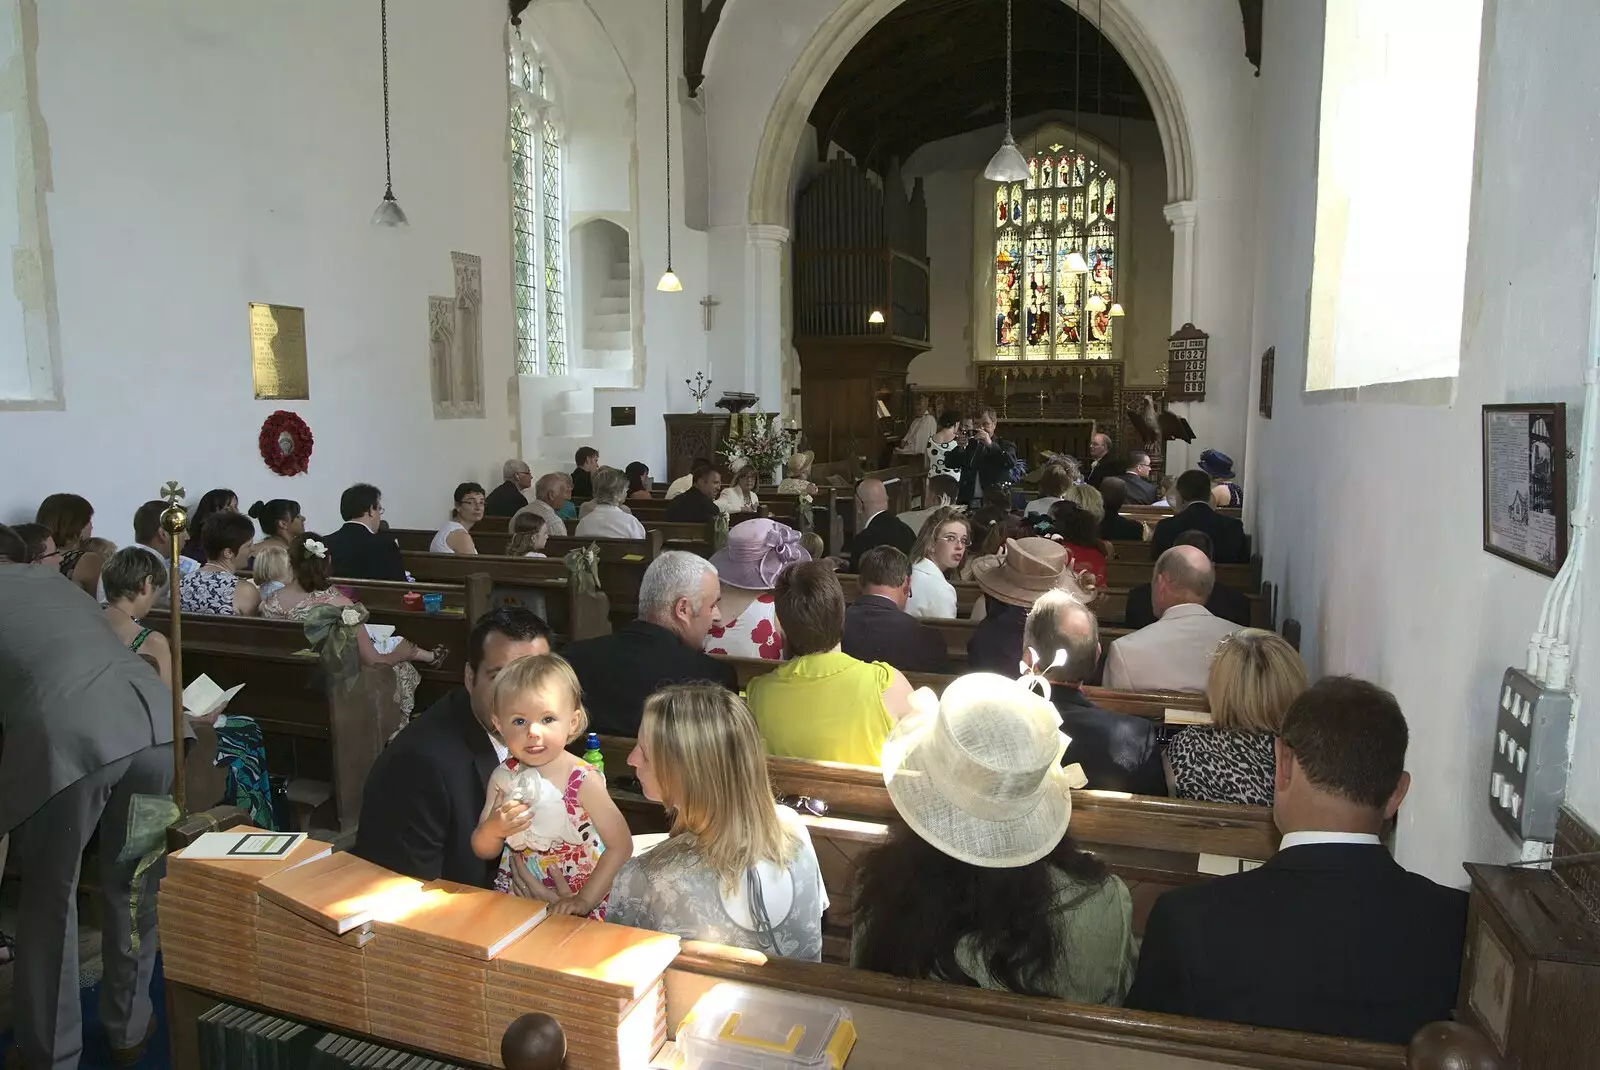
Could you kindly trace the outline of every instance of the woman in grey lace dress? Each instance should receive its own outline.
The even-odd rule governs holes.
[[[763,740],[743,701],[730,691],[712,685],[678,685],[660,689],[646,702],[637,745],[628,757],[647,796],[676,811],[673,829],[667,841],[630,859],[613,883],[607,921],[804,960],[821,961],[821,920],[828,903],[818,862],[804,824],[793,811],[776,805],[770,791]]]

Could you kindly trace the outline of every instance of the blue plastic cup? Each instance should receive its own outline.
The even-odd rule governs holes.
[[[442,593],[424,593],[423,598],[424,611],[428,613],[438,613],[442,610],[443,598]]]

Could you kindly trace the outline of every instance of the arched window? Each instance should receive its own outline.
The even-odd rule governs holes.
[[[1123,213],[1116,171],[1087,154],[1082,147],[1069,149],[1057,142],[1038,149],[1028,158],[1030,177],[1024,182],[995,184],[987,228],[994,268],[993,358],[998,360],[1111,359],[1115,323],[1110,306],[1119,299],[1118,222]],[[1073,256],[1085,258],[1083,263],[1073,263]]]
[[[516,26],[509,35],[510,118],[509,123],[511,182],[513,201],[513,268],[518,368],[520,374],[563,374],[567,370],[563,246],[562,148],[558,130],[550,115],[551,106],[545,67],[533,45],[523,40]]]

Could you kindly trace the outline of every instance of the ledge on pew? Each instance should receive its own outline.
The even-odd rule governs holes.
[[[914,981],[836,965],[803,962],[688,940],[667,974],[669,1029],[677,1025],[701,995],[717,982],[729,981],[818,997],[849,1006],[859,1034],[853,1055],[865,1066],[887,1070],[923,1070],[928,1067],[972,1066],[995,1070],[1049,1066],[1115,1066],[1122,1070],[1160,1070],[1181,1057],[1189,1067],[1248,1067],[1263,1070],[1407,1070],[1404,1047],[1031,997],[929,981]]]
[[[463,616],[474,622],[490,608],[491,579],[487,574],[479,572],[467,576],[459,583],[434,583],[336,578],[334,584],[371,611],[400,612],[417,612],[406,604],[405,595],[414,593],[419,595],[438,594],[441,598],[442,611]]]
[[[483,555],[463,555],[402,551],[403,567],[420,581],[436,583],[465,583],[474,576],[480,577],[479,584],[488,584],[487,606],[518,605],[540,614],[551,626],[555,643],[609,633],[606,609],[582,604],[589,600],[572,586],[564,560],[556,557],[536,558]],[[469,626],[476,616],[467,615]],[[353,586],[364,591],[363,582]]]

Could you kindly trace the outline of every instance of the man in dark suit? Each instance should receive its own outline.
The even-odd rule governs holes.
[[[379,532],[383,512],[380,489],[368,484],[356,484],[341,494],[340,509],[345,525],[326,538],[334,575],[338,578],[405,581],[406,575],[399,549],[392,535]]]
[[[1218,563],[1248,563],[1248,544],[1241,520],[1216,513],[1210,505],[1211,480],[1203,471],[1189,470],[1178,477],[1175,491],[1180,501],[1172,504],[1179,507],[1174,515],[1158,522],[1152,538],[1152,555],[1158,557],[1173,546],[1177,535],[1188,530],[1203,530],[1211,539],[1214,547],[1214,561]]]
[[[903,611],[910,594],[911,568],[907,555],[894,546],[882,545],[866,551],[859,561],[859,596],[846,610],[842,644],[842,652],[863,661],[883,661],[904,672],[945,673],[950,672],[946,643],[939,633]]]
[[[1084,472],[1084,481],[1098,488],[1104,479],[1114,474],[1115,462],[1110,453],[1112,443],[1110,437],[1102,432],[1091,435],[1089,446],[1089,464]]]
[[[1132,541],[1143,541],[1143,526],[1137,521],[1119,514],[1126,501],[1126,488],[1122,477],[1108,476],[1099,485],[1105,511],[1100,528],[1101,538],[1109,540]]]
[[[173,777],[172,695],[152,667],[115,637],[95,599],[54,570],[29,566],[22,540],[8,528],[0,528],[0,727],[5,739],[0,758],[0,838],[9,833],[12,869],[21,876],[13,975],[15,1050],[23,1066],[41,1068],[76,1066],[83,1048],[79,978],[78,898],[81,857],[93,833],[99,832],[98,898],[104,971],[100,995],[100,1016],[118,1065],[132,1065],[142,1052],[153,1019],[149,988],[157,951],[156,892],[164,867],[158,863],[135,878],[139,860],[121,858],[129,844],[130,812],[136,795],[169,796]]]
[[[592,477],[599,467],[599,451],[593,447],[585,446],[578,449],[575,453],[575,468],[570,477],[572,484],[571,494],[576,497],[591,498],[593,494]]]
[[[655,558],[640,583],[638,617],[612,634],[571,643],[562,653],[580,678],[591,732],[636,738],[646,698],[663,686],[680,683],[711,682],[738,691],[735,667],[700,651],[707,632],[720,621],[718,573],[706,558],[682,551],[667,551]]]
[[[1100,657],[1098,623],[1093,613],[1065,592],[1051,591],[1036,600],[1028,614],[1024,631],[1024,649],[1036,652],[1043,666],[1051,665],[1058,650],[1066,653],[1065,663],[1046,671],[1051,700],[1062,717],[1062,731],[1071,739],[1062,762],[1080,764],[1089,788],[1158,796],[1168,795],[1156,723],[1149,719],[1100,709],[1083,692],[1082,683],[1094,673]]]
[[[514,458],[506,461],[503,467],[503,482],[488,494],[485,504],[484,516],[511,518],[529,503],[525,493],[533,484],[530,466],[524,461]]]
[[[1251,624],[1250,603],[1242,592],[1217,582],[1203,605],[1213,616],[1247,627]],[[1153,608],[1152,584],[1146,583],[1129,588],[1123,623],[1127,628],[1140,629],[1158,620]],[[1213,549],[1210,537],[1200,530],[1190,530],[1177,535],[1174,546],[1188,545],[1200,549],[1208,559],[1213,558]]]
[[[855,495],[856,530],[850,542],[851,572],[859,572],[861,558],[868,550],[881,545],[890,545],[909,555],[917,534],[896,517],[888,512],[888,497],[885,485],[879,479],[869,478],[858,483]]]
[[[1131,1008],[1405,1045],[1421,1026],[1450,1017],[1457,998],[1468,896],[1400,868],[1380,842],[1379,833],[1400,806],[1410,784],[1403,766],[1409,732],[1394,696],[1373,684],[1347,677],[1328,677],[1311,687],[1292,703],[1277,741],[1274,818],[1284,836],[1274,857],[1254,870],[1170,891],[1158,898],[1147,922],[1136,978],[1125,1004]]]
[[[720,510],[716,503],[721,490],[721,475],[719,470],[708,462],[697,462],[691,473],[693,479],[689,488],[669,501],[665,510],[665,519],[670,522],[705,522],[717,519]]]
[[[1017,460],[1015,447],[1010,441],[999,438],[997,434],[997,417],[992,409],[984,408],[977,416],[964,449],[956,451],[946,459],[946,465],[961,468],[960,500],[964,502],[979,502],[990,488],[1005,486],[1013,483],[1013,470]]]
[[[1149,479],[1152,472],[1151,456],[1143,450],[1134,450],[1129,455],[1125,471],[1121,477],[1125,487],[1127,504],[1150,505],[1160,498],[1159,487]]]
[[[549,628],[540,617],[521,607],[498,607],[480,618],[470,634],[463,686],[447,694],[401,731],[379,755],[369,771],[363,793],[361,817],[353,853],[385,868],[421,880],[445,879],[477,887],[492,888],[499,860],[482,860],[472,851],[471,838],[483,811],[489,777],[508,753],[491,731],[492,687],[501,669],[519,657],[550,653]]]

